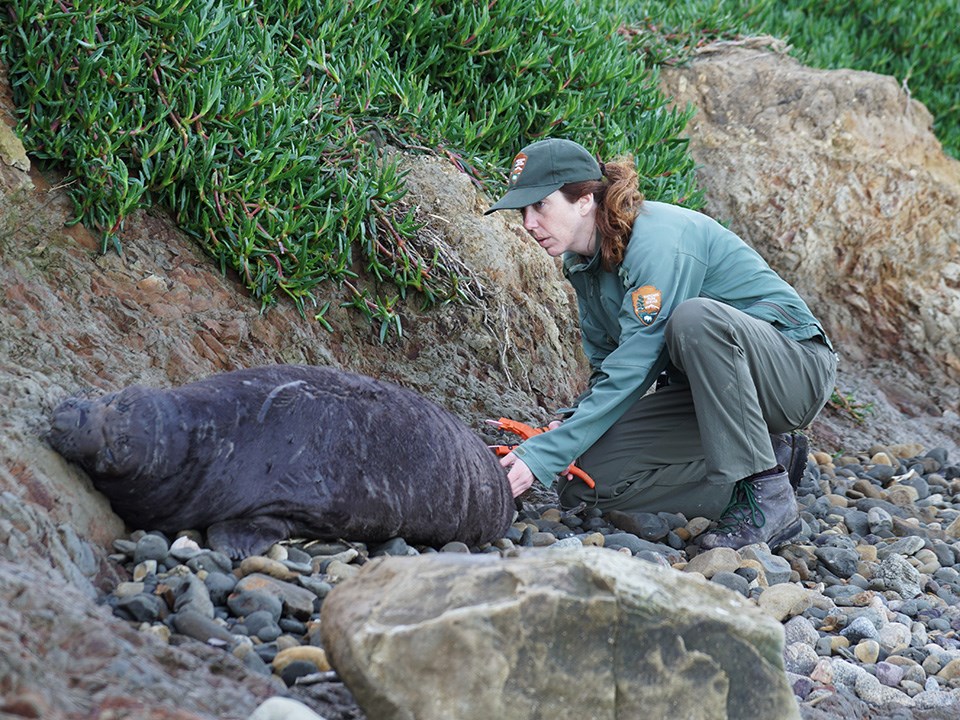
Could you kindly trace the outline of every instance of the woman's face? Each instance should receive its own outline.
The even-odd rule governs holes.
[[[596,225],[595,221],[596,207],[592,193],[571,202],[558,190],[537,203],[522,208],[523,225],[528,232],[549,255],[556,258],[569,250],[587,257],[592,256],[596,247]]]

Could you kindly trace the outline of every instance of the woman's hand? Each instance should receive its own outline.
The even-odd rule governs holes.
[[[533,474],[525,463],[513,453],[510,453],[500,459],[500,464],[504,467],[509,468],[507,478],[510,485],[513,497],[517,497],[527,490],[531,487],[535,478]]]

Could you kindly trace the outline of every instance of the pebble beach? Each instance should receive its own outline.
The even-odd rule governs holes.
[[[292,542],[274,546],[267,555],[235,561],[204,547],[201,534],[186,530],[174,539],[147,530],[115,540],[113,559],[128,577],[103,598],[117,616],[171,643],[197,641],[221,646],[255,672],[269,675],[328,720],[357,720],[365,717],[327,662],[318,634],[324,596],[337,584],[354,576],[371,557],[442,552],[484,552],[509,556],[544,548],[601,546],[686,573],[695,573],[751,600],[784,625],[784,667],[804,718],[960,718],[960,465],[943,450],[903,445],[874,447],[859,455],[838,456],[812,451],[797,493],[804,529],[798,539],[774,551],[764,545],[698,552],[695,539],[710,526],[709,520],[673,514],[603,514],[593,507],[562,511],[548,490],[528,493],[507,536],[477,549],[455,542],[441,548],[410,547],[401,537],[377,546],[337,542]]]

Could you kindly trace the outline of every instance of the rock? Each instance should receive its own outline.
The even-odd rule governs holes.
[[[756,560],[760,565],[767,585],[774,585],[790,581],[792,569],[788,561],[784,558],[763,550],[754,544],[741,549],[739,553],[742,558]]]
[[[913,506],[919,498],[919,493],[916,488],[905,484],[898,484],[890,486],[887,490],[886,496],[888,501],[899,507],[905,508],[909,508]]]
[[[781,629],[749,603],[730,592],[684,574],[602,549],[586,548],[569,552],[529,552],[517,558],[439,554],[371,561],[356,578],[335,588],[325,600],[322,635],[332,665],[348,684],[368,716],[379,718],[526,718],[533,697],[542,716],[609,718],[619,717],[754,716],[798,718],[798,709],[783,672]]]
[[[325,572],[327,579],[331,584],[335,584],[351,578],[360,572],[360,568],[354,565],[347,564],[339,560],[334,560],[325,565]]]
[[[954,658],[946,663],[936,674],[938,678],[947,681],[951,681],[960,678],[960,658]]]
[[[232,647],[235,642],[233,635],[211,618],[191,610],[185,610],[173,616],[173,627],[177,632],[205,643],[212,644],[222,647]]]
[[[876,640],[870,639],[864,639],[857,643],[854,649],[855,655],[859,661],[865,664],[875,664],[878,659],[880,651],[880,645]]]
[[[784,623],[785,642],[787,645],[795,643],[804,643],[812,647],[816,644],[819,639],[819,634],[809,619],[803,616],[795,616]]]
[[[688,562],[685,569],[686,572],[698,572],[708,579],[712,578],[714,574],[721,571],[734,572],[739,568],[741,561],[740,557],[736,550],[721,547],[699,553]]]
[[[440,550],[442,552],[452,552],[469,553],[470,549],[465,543],[457,541],[453,541],[444,545]]]
[[[905,671],[902,667],[886,662],[878,662],[876,668],[876,678],[883,684],[890,687],[897,687],[900,683],[904,676]]]
[[[911,707],[915,704],[910,697],[890,687],[884,685],[875,677],[865,671],[861,670],[854,683],[854,688],[858,696],[869,704],[883,706],[889,703],[899,706]]]
[[[326,720],[322,717],[303,704],[290,698],[273,697],[262,703],[246,720]]]
[[[727,571],[719,571],[712,576],[711,581],[727,588],[744,596],[748,596],[749,592],[749,583],[746,578],[736,573]]]
[[[878,635],[877,629],[873,623],[865,617],[856,617],[848,626],[841,631],[841,636],[849,640],[851,644],[855,644],[865,639],[875,639]]]
[[[819,659],[815,650],[811,645],[804,643],[794,643],[785,647],[784,654],[784,666],[787,671],[806,676],[810,674],[815,668]]]
[[[151,594],[143,593],[120,599],[115,606],[115,613],[121,617],[139,622],[153,622],[164,618],[170,612],[161,598]]]
[[[244,593],[254,593],[263,594],[274,597],[282,604],[283,612],[301,620],[309,618],[313,611],[315,594],[306,588],[265,575],[254,573],[239,580],[232,595],[230,600]]]
[[[618,528],[648,541],[657,542],[666,537],[671,528],[664,519],[653,513],[630,513],[614,510],[606,514],[606,519]]]
[[[700,50],[690,63],[662,68],[661,83],[680,108],[691,102],[697,110],[687,129],[700,180],[707,190],[707,212],[714,217],[733,218],[732,229],[750,242],[813,304],[834,343],[844,347],[842,375],[859,402],[872,402],[870,420],[858,429],[842,426],[828,411],[817,418],[817,431],[831,436],[839,447],[869,447],[875,443],[877,423],[901,415],[907,407],[936,414],[927,444],[956,448],[956,416],[942,416],[939,407],[956,407],[957,389],[946,390],[951,400],[930,402],[923,383],[940,388],[955,384],[960,360],[960,314],[942,321],[960,303],[952,238],[960,237],[960,217],[952,210],[960,204],[960,162],[945,156],[931,129],[931,116],[896,79],[849,70],[825,71],[801,67],[791,56],[743,43],[718,43]],[[911,356],[935,371],[923,381],[904,377]],[[910,296],[916,322],[903,323],[903,301]],[[903,428],[890,432],[895,439],[912,434]],[[827,288],[843,288],[833,296]]]
[[[955,693],[936,689],[931,690],[926,690],[916,695],[913,699],[913,706],[920,708],[944,708],[955,711],[960,710],[960,703]]]
[[[158,562],[163,561],[168,555],[170,548],[168,541],[163,537],[157,534],[149,533],[138,539],[134,553],[134,563],[138,564],[148,560],[152,560]]]
[[[884,652],[889,655],[895,654],[909,646],[911,639],[911,632],[909,627],[900,623],[891,622],[883,626],[879,629],[877,638],[880,645]]]
[[[869,527],[871,532],[877,534],[881,534],[885,532],[889,533],[893,527],[893,519],[889,512],[879,507],[871,507],[867,513]]]
[[[255,636],[265,642],[271,642],[275,640],[279,637],[281,630],[272,612],[268,610],[259,610],[248,614],[243,619],[243,624],[250,636]]]
[[[925,542],[923,538],[913,535],[877,546],[877,558],[882,561],[893,554],[901,555],[907,557],[915,554],[924,548]]]
[[[778,621],[783,621],[796,615],[800,615],[811,607],[812,601],[805,589],[797,585],[789,584],[780,584],[765,589],[758,599],[758,606]]]
[[[211,601],[214,605],[225,605],[229,596],[235,589],[237,582],[237,578],[233,575],[220,572],[208,572],[203,581],[206,586],[209,597]]]
[[[262,574],[285,581],[294,581],[299,577],[300,573],[292,571],[280,561],[263,556],[251,556],[243,559],[240,564],[239,571],[241,576],[245,576],[257,573]]]
[[[309,646],[299,646],[280,651],[275,657],[272,663],[274,670],[279,673],[283,671],[290,663],[297,661],[303,661],[311,663],[316,669],[315,672],[325,672],[331,669],[326,653],[322,648]]]
[[[832,547],[818,547],[815,552],[816,556],[824,565],[831,572],[841,578],[849,578],[857,572],[859,557],[855,550],[851,549]]]
[[[190,558],[186,563],[187,567],[195,572],[205,571],[210,572],[219,572],[227,574],[233,573],[232,561],[224,554],[207,549],[204,549],[198,554]]]
[[[174,611],[178,613],[187,609],[210,618],[214,618],[214,606],[207,587],[196,575],[190,575],[179,585],[175,593]]]
[[[893,554],[889,556],[881,562],[873,576],[882,586],[899,594],[901,598],[908,599],[918,596],[923,592],[920,586],[920,573],[901,556]]]
[[[313,663],[306,660],[295,660],[286,664],[282,671],[278,673],[287,687],[295,685],[300,678],[316,674],[318,670]]]

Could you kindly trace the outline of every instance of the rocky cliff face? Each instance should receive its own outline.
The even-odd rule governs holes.
[[[136,382],[160,386],[180,383],[219,371],[276,362],[336,365],[401,383],[439,401],[479,430],[481,418],[503,415],[541,420],[579,392],[584,370],[576,339],[571,298],[555,267],[507,217],[481,217],[486,202],[454,168],[430,158],[408,157],[410,198],[475,277],[473,306],[443,308],[406,319],[403,340],[378,344],[373,330],[344,311],[332,312],[333,334],[282,306],[263,313],[231,277],[222,277],[161,211],[139,214],[125,231],[123,256],[98,254],[98,241],[81,227],[64,227],[70,211],[57,175],[36,172],[7,128],[12,122],[8,91],[4,90],[0,142],[0,389],[5,404],[0,420],[0,575],[17,581],[0,583],[1,693],[42,717],[99,717],[150,687],[150,718],[242,718],[276,687],[242,681],[242,667],[201,670],[209,660],[188,649],[132,638],[127,627],[95,606],[96,585],[114,580],[106,553],[123,526],[82,474],[62,461],[42,440],[51,408],[67,394],[112,390]],[[960,171],[929,134],[929,116],[893,80],[861,73],[811,71],[777,54],[736,49],[705,54],[687,67],[665,71],[663,80],[681,102],[692,101],[700,108],[690,131],[712,214],[726,220],[812,301],[845,358],[839,386],[875,408],[861,427],[844,412],[828,412],[813,428],[820,450],[854,449],[874,438],[956,448],[958,348],[957,316]],[[100,630],[81,645],[64,645],[64,623],[51,620],[67,608],[76,634],[95,623]],[[11,652],[25,632],[32,638],[27,652]],[[78,687],[74,681],[95,671],[95,679]],[[121,649],[129,664],[110,664]],[[42,680],[51,671],[64,681],[52,684]]]
[[[707,48],[687,66],[664,69],[662,83],[678,104],[693,103],[697,113],[688,127],[691,147],[707,197],[706,212],[728,223],[801,292],[824,322],[841,356],[840,387],[860,402],[875,404],[867,435],[904,442],[908,433],[925,442],[955,448],[960,438],[957,426],[958,393],[956,383],[960,369],[960,298],[958,251],[960,240],[960,163],[945,155],[931,131],[931,114],[894,78],[861,72],[812,70],[781,54],[743,44],[721,43]],[[837,425],[828,415],[820,425],[821,438],[838,447],[854,447],[865,438],[858,427]],[[901,413],[916,420],[901,424]]]

